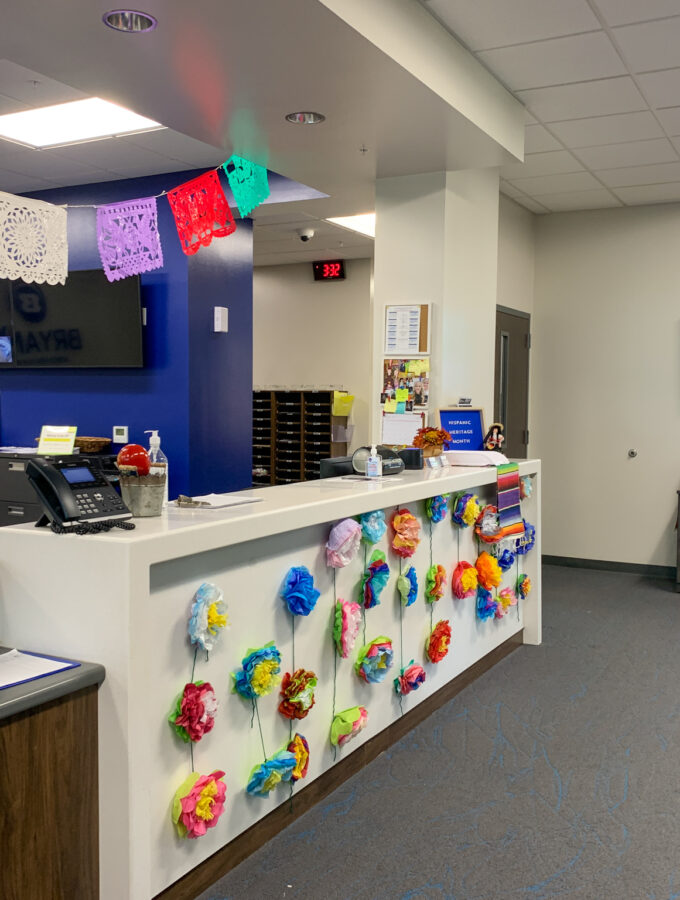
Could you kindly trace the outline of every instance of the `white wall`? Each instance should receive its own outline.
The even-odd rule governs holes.
[[[355,428],[352,448],[366,443],[368,436],[368,417],[371,371],[371,259],[345,261],[346,281],[332,283],[314,282],[311,263],[255,267],[253,277],[254,333],[253,380],[255,385],[340,385],[355,395],[352,418]]]
[[[532,315],[534,304],[534,280],[535,260],[536,216],[501,193],[499,211],[498,246],[498,278],[497,301],[499,305],[527,313]]]

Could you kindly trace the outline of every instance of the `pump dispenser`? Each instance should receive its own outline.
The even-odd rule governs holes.
[[[366,465],[366,477],[371,478],[379,478],[382,474],[382,458],[378,455],[376,446],[374,444],[371,448],[369,456]]]
[[[150,434],[149,445],[150,475],[160,475],[165,473],[166,479],[163,506],[167,508],[169,495],[168,490],[168,461],[167,457],[161,449],[161,441],[158,430],[148,430],[144,432]]]

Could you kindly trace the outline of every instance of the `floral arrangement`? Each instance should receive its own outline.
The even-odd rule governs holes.
[[[254,767],[250,774],[246,790],[248,794],[263,797],[267,797],[272,789],[282,782],[289,782],[297,765],[297,759],[294,753],[287,750],[281,750],[262,763]]]
[[[305,566],[291,567],[286,576],[282,591],[282,596],[291,614],[296,615],[307,616],[314,609],[320,593],[314,586],[313,577]]]
[[[368,717],[368,713],[365,707],[361,706],[355,706],[336,714],[332,721],[330,738],[333,745],[342,746],[350,741],[365,727]]]
[[[476,607],[477,617],[483,621],[495,617],[497,602],[493,597],[490,590],[486,589],[480,585],[477,591],[477,600]]]
[[[413,447],[425,449],[429,447],[442,447],[444,443],[451,440],[451,436],[449,432],[444,429],[438,429],[431,427],[425,427],[419,429],[413,440]]]
[[[394,536],[392,542],[392,546],[394,550],[400,557],[405,558],[413,556],[420,540],[420,523],[408,509],[400,509],[393,515],[392,522],[392,526],[394,530]]]
[[[475,566],[477,570],[479,583],[484,588],[489,590],[500,585],[502,578],[502,572],[496,558],[491,555],[485,550],[478,557]]]
[[[400,595],[403,606],[407,607],[413,604],[417,600],[418,586],[417,574],[414,566],[409,566],[406,571],[399,575],[397,582],[397,588]]]
[[[481,511],[480,505],[477,496],[471,493],[464,493],[457,496],[453,503],[452,514],[452,518],[455,523],[461,527],[469,527],[475,523]]]
[[[393,649],[391,640],[384,636],[379,636],[368,643],[360,650],[355,666],[355,671],[360,678],[367,683],[381,683],[384,679],[393,662]]]
[[[442,521],[446,516],[449,495],[445,494],[428,498],[425,504],[426,514],[431,521],[436,524]]]
[[[476,591],[478,583],[478,578],[477,569],[468,562],[464,561],[460,561],[456,566],[453,573],[452,582],[452,586],[453,594],[459,599],[463,599],[472,596]]]
[[[318,682],[317,677],[314,672],[300,668],[291,673],[286,673],[283,678],[280,691],[281,699],[278,709],[283,716],[289,719],[301,719],[305,718],[315,702],[314,692]]]
[[[360,597],[366,609],[371,609],[380,603],[379,596],[386,585],[389,578],[389,567],[386,561],[385,554],[381,551],[375,550],[372,555],[366,571],[363,576],[360,591]]]
[[[308,771],[309,759],[309,745],[304,736],[296,732],[287,747],[287,751],[291,753],[295,756],[296,763],[291,776],[291,781],[295,782],[306,777]]]
[[[445,568],[440,565],[434,564],[427,570],[426,581],[426,589],[425,594],[427,601],[431,603],[440,600],[444,595],[447,576]]]
[[[411,660],[407,667],[402,668],[399,675],[394,680],[395,692],[399,695],[404,696],[419,688],[424,682],[426,678],[425,670],[421,666],[416,664]]]
[[[530,578],[525,574],[520,574],[517,580],[516,589],[517,594],[523,599],[526,599],[531,590],[532,586]]]
[[[206,835],[207,829],[215,827],[224,810],[224,804],[226,792],[226,784],[221,780],[226,773],[216,769],[209,775],[201,775],[193,771],[175,792],[172,808],[172,820],[180,837],[194,839]]]
[[[426,642],[426,654],[429,661],[436,664],[440,662],[448,653],[452,634],[450,624],[448,620],[440,620],[435,626],[428,638]]]
[[[343,658],[347,658],[354,647],[359,631],[361,620],[361,606],[356,602],[338,599],[336,605],[333,632],[333,637],[338,654]]]
[[[515,555],[512,550],[505,547],[498,558],[499,565],[502,571],[507,571],[511,568],[515,561]]]
[[[170,724],[182,740],[187,743],[191,741],[195,743],[201,740],[203,736],[211,731],[213,727],[218,704],[214,690],[210,683],[198,681],[186,684],[182,693],[177,696],[174,707],[168,718]]]
[[[498,592],[497,603],[496,618],[500,618],[507,614],[510,608],[517,605],[518,599],[513,589],[509,587],[507,587]]]
[[[369,544],[374,544],[380,541],[384,535],[387,529],[387,524],[385,518],[385,514],[383,510],[378,510],[373,512],[362,514],[360,517],[360,521],[362,533],[362,539]]]
[[[247,699],[252,699],[269,694],[280,682],[279,676],[281,660],[281,654],[272,641],[260,648],[248,650],[246,657],[242,661],[242,668],[232,674],[233,682],[232,690]]]
[[[327,565],[334,568],[340,568],[346,566],[356,555],[360,545],[362,534],[362,527],[356,520],[349,518],[341,521],[332,528],[326,546],[326,557]]]
[[[535,544],[536,536],[536,530],[534,526],[525,520],[523,520],[524,526],[524,535],[516,540],[515,551],[517,555],[526,555],[532,550]]]
[[[193,597],[188,627],[189,636],[192,645],[196,645],[208,652],[212,651],[222,630],[226,627],[228,621],[222,592],[215,584],[204,582],[198,589]]]

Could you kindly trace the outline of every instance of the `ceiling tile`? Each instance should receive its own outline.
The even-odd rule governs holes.
[[[24,109],[25,105],[10,97],[0,94],[0,115],[3,115],[20,111]]]
[[[638,79],[640,86],[652,107],[670,107],[677,106],[680,101],[680,68],[639,75]]]
[[[511,89],[517,91],[551,85],[597,79],[627,74],[624,65],[608,37],[603,31],[487,51],[479,53],[479,59]]]
[[[627,167],[609,170],[603,170],[596,173],[598,178],[609,187],[617,187],[656,184],[671,182],[680,182],[680,162],[657,165],[647,165]]]
[[[472,49],[476,50],[550,38],[600,29],[600,24],[585,0],[514,0],[513,4],[504,0],[429,0],[426,8],[432,11],[446,26],[450,31]]]
[[[563,85],[518,92],[518,98],[537,118],[546,123],[557,121],[637,111],[648,109],[647,104],[630,76]]]
[[[609,26],[613,26],[634,23],[669,16],[680,15],[680,0],[633,0],[596,0],[596,5]]]
[[[661,128],[651,112],[637,112],[624,114],[575,120],[551,124],[551,129],[560,140],[568,147],[575,148],[660,137],[664,136]]]
[[[107,140],[87,142],[59,148],[60,156],[125,176],[132,177],[165,172],[179,171],[191,167],[177,160],[168,158],[130,143],[122,139]]]
[[[17,149],[13,154],[5,154],[2,159],[2,165],[15,172],[34,176],[56,182],[61,182],[61,177],[81,177],[84,184],[93,181],[89,176],[98,170],[78,160],[67,158],[52,150]]]
[[[615,193],[627,204],[634,205],[651,204],[680,201],[680,182],[675,182],[677,183],[615,188]]]
[[[533,199],[522,195],[521,197],[513,198],[515,202],[532,212],[539,214],[546,214],[549,210]]]
[[[657,111],[656,114],[662,125],[669,135],[680,135],[680,107],[676,107]]]
[[[182,161],[196,168],[217,166],[224,162],[229,154],[222,150],[194,139],[171,129],[164,129],[133,135],[122,139],[127,143],[158,153],[166,157]]]
[[[572,154],[565,150],[529,154],[523,163],[512,163],[500,168],[500,174],[503,178],[513,180],[517,178],[523,178],[581,171],[585,167],[576,160]]]
[[[543,194],[556,193],[570,191],[584,191],[601,188],[601,184],[589,172],[580,172],[576,173],[563,174],[517,179],[512,179],[511,182],[529,196],[540,199]]]
[[[669,140],[665,139],[641,141],[590,147],[580,149],[575,153],[587,168],[594,169],[610,169],[633,166],[675,162],[678,158],[678,154]]]
[[[552,211],[567,211],[604,208],[617,207],[623,204],[607,190],[601,189],[599,190],[568,192],[545,195],[541,196],[540,201]]]
[[[15,193],[21,193],[40,190],[54,187],[56,184],[45,179],[4,170],[0,170],[0,191]]]
[[[642,72],[676,67],[680,66],[680,16],[658,21],[626,26],[613,29],[613,35],[622,51],[627,62],[633,72]]]
[[[509,197],[515,199],[519,197],[526,196],[520,190],[509,183],[501,179],[499,184],[499,188],[502,193]]]
[[[0,59],[0,84],[2,88],[2,93],[20,102],[22,108],[52,105],[84,98],[88,95],[83,92],[5,59]]]
[[[560,142],[555,138],[541,125],[530,125],[525,128],[525,153],[529,154],[543,152],[553,150],[562,149]]]

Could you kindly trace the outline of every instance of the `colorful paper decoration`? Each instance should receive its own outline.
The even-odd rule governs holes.
[[[289,782],[297,765],[297,759],[295,754],[287,750],[280,750],[272,757],[254,767],[250,774],[246,790],[249,794],[262,797],[267,797],[272,789],[282,782]]]
[[[492,588],[497,587],[501,584],[502,574],[498,561],[485,550],[478,557],[475,566],[477,570],[479,583],[482,587],[488,590]]]
[[[342,746],[350,741],[365,727],[368,717],[368,713],[365,707],[361,706],[356,706],[345,710],[336,714],[332,722],[330,739],[332,744],[338,746]]]
[[[362,530],[362,539],[369,544],[373,544],[380,541],[386,532],[387,526],[385,519],[385,514],[383,509],[360,515],[360,522]]]
[[[452,579],[452,590],[454,595],[459,599],[467,598],[473,595],[476,591],[478,583],[478,576],[476,568],[472,566],[469,562],[460,561],[455,568]]]
[[[199,587],[193,598],[188,628],[191,643],[197,645],[208,652],[213,650],[222,631],[227,626],[228,620],[222,592],[216,585],[206,582]]]
[[[295,782],[306,777],[308,770],[310,752],[308,742],[304,736],[296,732],[287,747],[287,751],[293,754],[296,760],[296,764],[291,775],[291,781]]]
[[[448,620],[440,620],[435,626],[428,638],[426,642],[426,654],[429,661],[433,663],[438,663],[448,654],[451,638],[451,627]]]
[[[410,606],[416,601],[418,592],[418,583],[416,570],[413,566],[409,566],[406,571],[399,575],[397,582],[397,588],[401,597],[402,604],[406,607]]]
[[[395,532],[393,537],[392,546],[394,550],[400,557],[405,558],[411,557],[415,552],[420,540],[420,523],[408,509],[400,509],[393,515],[392,522],[392,526]]]
[[[331,531],[326,546],[326,559],[328,567],[339,568],[345,567],[355,557],[360,545],[362,534],[362,527],[356,520],[348,518],[336,524]]]
[[[280,671],[281,654],[272,641],[260,648],[248,650],[246,657],[242,661],[242,668],[232,673],[233,683],[232,690],[247,699],[252,699],[269,694],[280,682],[278,675]]]
[[[475,533],[479,539],[488,544],[495,544],[507,538],[512,538],[522,535],[524,531],[524,526],[522,522],[514,522],[501,526],[497,507],[493,505],[486,505],[482,510],[476,521],[475,528]]]
[[[373,552],[366,571],[363,576],[360,591],[360,598],[363,602],[365,609],[371,609],[380,603],[379,597],[389,578],[389,567],[386,562],[385,554],[381,551],[377,550]]]
[[[533,487],[532,476],[527,475],[520,478],[520,499],[527,499],[531,497],[533,491]]]
[[[517,463],[506,463],[497,467],[497,486],[499,526],[504,532],[510,526],[520,526],[520,530],[512,532],[521,534],[523,529],[523,523],[520,505],[519,467]]]
[[[497,602],[493,597],[490,590],[485,589],[483,586],[479,585],[477,591],[476,612],[479,619],[483,621],[487,619],[495,617]]]
[[[530,578],[525,574],[520,574],[517,579],[516,588],[517,595],[525,600],[531,590],[532,586]]]
[[[498,562],[502,571],[507,571],[511,568],[515,561],[515,554],[508,548],[503,549],[503,550],[498,558]]]
[[[517,605],[518,599],[515,593],[511,587],[507,587],[498,592],[497,603],[496,618],[501,618],[509,612],[510,608]]]
[[[172,820],[180,837],[195,839],[206,834],[207,829],[215,827],[224,810],[224,803],[226,792],[226,785],[222,780],[225,774],[222,770],[215,770],[209,775],[202,775],[193,771],[175,792],[172,808]]]
[[[314,608],[321,593],[314,586],[313,576],[305,566],[291,567],[286,576],[282,591],[282,596],[288,608],[292,615],[307,616]]]
[[[65,284],[68,269],[67,222],[67,210],[45,202],[0,192],[0,277],[15,280],[20,278],[27,283]]]
[[[446,516],[449,494],[445,494],[428,498],[425,505],[428,518],[434,523],[440,523]]]
[[[158,229],[156,197],[150,197],[114,204],[104,205],[97,208],[97,240],[102,266],[109,282],[163,267],[163,254]]]
[[[314,692],[318,682],[317,677],[314,672],[300,668],[291,674],[287,672],[283,678],[280,692],[282,699],[279,705],[279,712],[288,719],[302,719],[307,716],[315,701]]]
[[[432,603],[441,599],[444,594],[447,576],[445,568],[440,565],[434,564],[427,570],[426,581],[426,589],[425,594],[427,602]]]
[[[186,743],[200,741],[204,735],[210,732],[213,727],[218,704],[214,690],[210,683],[201,681],[187,683],[181,694],[177,696],[174,707],[168,718],[171,725],[180,738]]]
[[[405,696],[417,689],[423,684],[426,679],[426,675],[425,671],[421,666],[416,664],[411,660],[407,666],[401,669],[399,676],[395,677],[394,682],[395,692],[399,695]]]
[[[337,599],[334,622],[333,636],[337,652],[343,658],[347,658],[354,647],[359,631],[361,620],[361,606],[356,602]]]
[[[355,666],[355,670],[358,676],[368,684],[381,683],[385,679],[387,672],[391,667],[393,662],[393,649],[391,640],[384,636],[380,636],[367,643],[360,651]]]
[[[268,173],[266,168],[236,155],[232,155],[222,166],[226,175],[240,214],[243,219],[256,207],[269,197]]]
[[[515,551],[517,555],[527,555],[535,545],[536,535],[536,530],[534,526],[525,520],[523,520],[524,528],[524,533],[522,537],[518,538],[515,545]]]
[[[168,192],[167,197],[174,216],[183,252],[187,255],[194,255],[201,246],[208,246],[214,237],[223,237],[232,234],[236,229],[236,224],[215,170],[209,170],[200,176],[187,182]]]
[[[476,495],[472,493],[464,493],[459,495],[454,499],[452,511],[452,518],[455,523],[461,527],[469,527],[475,523],[481,511],[478,499]]]

